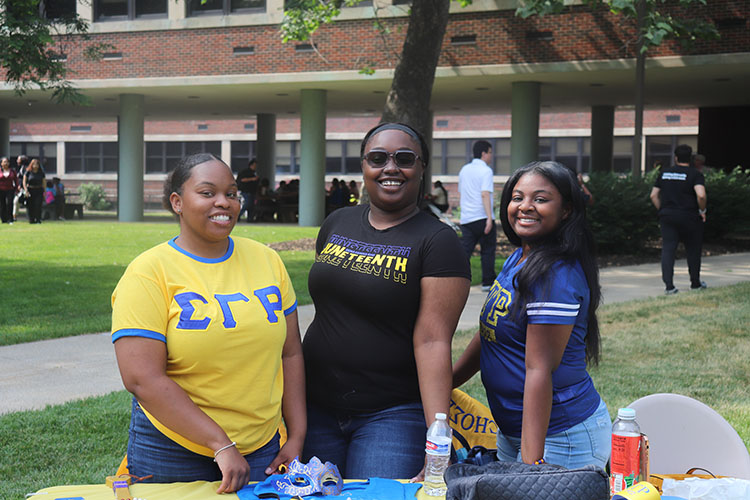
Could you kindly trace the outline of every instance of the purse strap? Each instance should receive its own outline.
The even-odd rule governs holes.
[[[701,471],[705,472],[711,476],[715,478],[717,477],[710,471],[706,469],[699,467],[693,467],[686,472],[686,474],[693,474],[697,471]]]

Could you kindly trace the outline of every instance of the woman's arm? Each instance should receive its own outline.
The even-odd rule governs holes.
[[[276,472],[281,464],[288,465],[293,459],[301,454],[307,427],[305,389],[305,370],[298,321],[298,314],[296,310],[286,317],[287,327],[287,335],[282,354],[284,385],[282,401],[282,412],[287,431],[287,441],[264,473],[271,475]]]
[[[232,442],[222,428],[198,407],[178,384],[166,375],[166,364],[167,356],[166,345],[163,341],[139,337],[123,337],[114,342],[115,352],[122,379],[126,389],[134,395],[140,404],[160,422],[170,429],[193,442],[216,451]],[[222,482],[216,493],[232,492],[241,488],[249,481],[250,471],[247,463],[236,447],[231,447],[216,455],[216,461],[222,473]]]
[[[529,324],[527,328],[525,361],[526,365],[526,373],[524,389],[521,442],[521,455],[523,462],[531,464],[543,457],[545,440],[547,433],[551,411],[553,391],[552,382],[552,374],[559,366],[574,325]]]
[[[464,351],[456,362],[453,367],[453,387],[455,388],[460,386],[467,382],[473,375],[479,371],[480,367],[480,360],[481,340],[479,331],[477,331]]]
[[[420,306],[413,337],[414,348],[419,380],[419,384],[426,422],[428,426],[432,423],[436,412],[448,412],[452,387],[451,346],[452,337],[468,296],[470,284],[468,279],[460,277],[441,278],[433,277],[421,278],[421,291]]]
[[[415,325],[413,340],[422,403],[427,426],[431,425],[437,412],[448,413],[452,386],[451,349],[452,337],[469,293],[470,280],[460,277],[439,278],[435,277],[425,277],[420,280],[421,292],[419,311]],[[422,481],[424,473],[423,469],[412,481]]]

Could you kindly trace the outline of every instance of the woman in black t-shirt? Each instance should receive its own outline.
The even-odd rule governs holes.
[[[30,224],[41,223],[41,209],[43,201],[43,196],[45,181],[45,173],[40,164],[39,159],[32,159],[28,169],[25,173],[23,180],[23,186],[28,198],[27,203],[27,212]]]
[[[451,387],[451,340],[470,287],[470,269],[454,230],[418,209],[424,173],[429,161],[429,152],[421,135],[409,126],[385,122],[366,134],[361,149],[363,179],[371,204],[338,209],[325,220],[318,235],[315,261],[309,276],[309,289],[317,312],[304,340],[308,402],[308,429],[303,456],[305,462],[313,456],[336,464],[345,478],[410,478],[420,473],[424,463],[425,431],[437,412],[448,413]]]

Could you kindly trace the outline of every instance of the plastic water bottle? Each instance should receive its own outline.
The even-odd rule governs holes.
[[[444,496],[447,490],[444,475],[449,463],[452,438],[452,430],[447,422],[445,413],[436,413],[434,421],[428,429],[426,437],[426,459],[424,489],[425,493],[430,496]]]
[[[632,486],[641,480],[640,462],[641,442],[641,431],[636,419],[636,413],[634,409],[628,408],[620,408],[612,427],[612,446],[610,464],[610,494],[613,495]]]

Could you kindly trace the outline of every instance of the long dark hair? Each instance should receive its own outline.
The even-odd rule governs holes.
[[[601,294],[593,235],[587,222],[584,197],[573,171],[560,163],[552,161],[535,161],[524,166],[515,172],[505,184],[501,198],[500,215],[503,230],[510,242],[521,247],[522,241],[512,228],[508,219],[508,207],[516,184],[523,175],[530,173],[541,175],[554,185],[562,196],[563,204],[570,212],[555,231],[536,243],[529,251],[525,264],[515,277],[514,284],[520,299],[513,307],[520,308],[530,300],[532,287],[544,282],[554,264],[561,260],[571,263],[578,261],[582,268],[588,284],[590,295],[586,341],[586,362],[598,364],[600,352],[600,340],[598,322],[596,314],[601,298]]]

